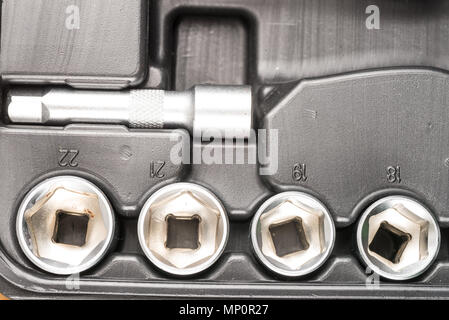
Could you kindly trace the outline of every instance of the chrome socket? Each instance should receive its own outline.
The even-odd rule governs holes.
[[[368,267],[374,272],[385,278],[393,280],[407,280],[419,276],[428,268],[437,256],[440,245],[440,231],[436,220],[431,212],[421,203],[411,198],[398,195],[393,195],[381,199],[375,202],[366,209],[360,219],[357,230],[357,243],[361,258]]]
[[[164,187],[153,194],[144,205],[141,211],[138,223],[138,235],[140,244],[145,254],[154,265],[165,272],[175,275],[183,276],[196,274],[206,269],[216,262],[222,253],[227,242],[229,231],[229,224],[226,212],[222,204],[210,191],[203,187],[192,183],[177,183]]]
[[[257,257],[263,265],[272,271],[280,275],[290,277],[298,277],[311,273],[320,267],[331,254],[335,240],[335,227],[331,216],[327,208],[316,198],[305,193],[292,191],[278,194],[268,199],[259,209],[253,219],[251,227],[251,238],[253,247]]]
[[[55,274],[66,275],[79,273],[90,268],[99,262],[107,252],[112,242],[115,229],[115,222],[112,208],[107,198],[99,188],[85,179],[73,176],[60,176],[47,179],[37,185],[26,195],[19,208],[16,223],[16,230],[19,243],[23,251],[30,261],[43,270]]]

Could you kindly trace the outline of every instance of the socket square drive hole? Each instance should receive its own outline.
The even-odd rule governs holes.
[[[54,231],[53,239],[56,243],[69,245],[81,247],[81,246],[85,245],[86,241],[87,231],[89,219],[88,215],[63,211],[56,212],[55,230]]]
[[[183,217],[171,215],[168,215],[166,219],[167,219],[167,238],[165,246],[169,249],[173,249],[177,248],[182,249],[190,249],[195,250],[200,247],[199,236],[199,226],[201,221],[200,217],[196,215],[189,217]]]
[[[282,257],[294,253],[306,250],[309,248],[309,244],[306,238],[302,220],[301,218],[296,218],[280,223],[271,225],[269,228],[270,233],[275,249],[277,256]]]
[[[369,245],[369,249],[374,252],[395,264],[399,263],[401,258],[402,254],[411,238],[412,238],[410,234],[404,232],[384,221],[380,225],[372,241]]]

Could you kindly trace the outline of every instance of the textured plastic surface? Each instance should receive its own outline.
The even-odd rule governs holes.
[[[107,295],[150,297],[325,297],[398,297],[449,298],[448,211],[447,195],[449,146],[447,139],[447,102],[449,58],[449,3],[445,1],[375,1],[381,11],[381,30],[367,30],[365,24],[366,8],[372,1],[348,0],[287,1],[229,0],[155,0],[148,4],[150,65],[147,79],[139,86],[181,90],[200,83],[238,84],[250,83],[261,92],[257,101],[255,127],[279,128],[279,172],[273,176],[259,177],[257,165],[212,165],[200,164],[173,166],[168,160],[170,147],[175,143],[167,138],[172,131],[130,131],[119,126],[72,126],[61,128],[10,126],[4,116],[0,133],[0,213],[2,221],[0,225],[0,288],[10,297]],[[90,179],[101,187],[110,198],[117,214],[119,229],[115,247],[98,266],[81,275],[80,290],[69,290],[65,278],[43,273],[33,268],[21,252],[13,232],[17,206],[27,191],[44,177],[65,173],[75,174]],[[198,276],[181,280],[159,272],[144,257],[139,247],[136,234],[137,214],[144,201],[158,188],[173,181],[196,182],[208,188],[218,196],[228,211],[231,223],[229,241],[224,254],[214,266]],[[435,212],[442,231],[442,245],[436,261],[424,275],[412,280],[398,283],[381,280],[379,287],[367,286],[372,277],[358,259],[354,239],[357,218],[364,207],[381,196],[392,193],[407,194],[419,199]],[[301,190],[313,194],[329,206],[337,226],[336,243],[330,259],[315,273],[300,279],[287,281],[270,273],[257,262],[250,247],[249,232],[250,220],[260,204],[269,196],[284,190]],[[77,74],[87,79],[87,85],[108,86],[100,70],[81,63],[74,67]],[[306,163],[308,178],[305,182],[292,180],[292,166]],[[401,166],[401,183],[388,183],[385,169],[389,166]],[[116,12],[103,15],[114,21],[136,23],[134,19],[125,19]],[[106,39],[94,37],[85,46],[103,43]],[[112,45],[115,49],[126,47],[125,41],[118,39]],[[89,55],[101,67],[104,56]],[[165,162],[162,177],[153,171]],[[246,153],[253,151],[256,145],[252,143],[244,147]],[[75,167],[70,167],[69,161],[76,152]],[[2,45],[1,57],[7,49]],[[55,46],[65,43],[58,39]],[[139,72],[146,72],[144,65]]]
[[[147,29],[147,0],[129,0],[125,2],[120,0],[81,0],[75,1],[63,0],[59,1],[49,0],[3,0],[2,5],[2,14],[0,71],[4,80],[19,83],[50,83],[67,84],[77,87],[98,87],[119,88],[137,84],[142,81],[146,73],[147,49],[146,33]]]
[[[333,211],[337,224],[346,225],[354,222],[357,217],[355,206],[365,197],[379,190],[399,187],[417,193],[420,199],[425,199],[438,215],[438,220],[443,227],[448,226],[449,209],[448,189],[449,173],[447,160],[449,155],[449,106],[447,100],[449,89],[449,78],[445,73],[405,69],[398,71],[378,71],[302,82],[278,100],[279,95],[274,94],[262,105],[265,110],[264,128],[279,130],[279,160],[277,173],[266,178],[269,183],[282,189],[294,186],[301,186],[316,192]],[[307,179],[299,181],[291,174],[296,163],[306,166]],[[400,168],[400,178],[392,182],[387,171],[389,167]]]

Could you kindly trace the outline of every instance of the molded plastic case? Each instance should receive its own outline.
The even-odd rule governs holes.
[[[66,127],[22,126],[10,124],[3,104],[0,114],[0,286],[2,293],[13,298],[34,297],[126,296],[139,297],[182,297],[337,298],[342,297],[449,298],[449,257],[448,253],[449,199],[449,104],[449,24],[449,1],[377,0],[376,4],[380,9],[380,29],[368,29],[366,25],[368,1],[352,0],[282,1],[230,0],[126,0],[3,0],[0,63],[3,93],[13,84],[64,84],[76,87],[115,89],[124,87],[176,89],[181,90],[200,83],[233,84],[252,84],[255,93],[254,129],[278,129],[278,170],[272,175],[260,175],[259,164],[171,164],[170,149],[176,142],[171,137],[189,139],[186,131],[160,130],[130,130],[121,126],[91,125],[70,125]],[[66,174],[83,177],[97,184],[109,198],[116,214],[118,230],[112,251],[97,266],[80,275],[79,288],[66,284],[72,280],[37,270],[21,252],[14,230],[18,206],[27,192],[46,177]],[[142,205],[155,190],[177,181],[195,182],[211,190],[224,203],[230,218],[230,236],[224,254],[212,267],[198,275],[180,279],[158,271],[143,255],[137,239],[137,218]],[[250,221],[258,207],[271,195],[288,190],[305,191],[320,199],[330,210],[336,225],[336,243],[329,260],[313,274],[297,279],[286,279],[272,274],[256,260],[250,242]],[[379,198],[390,194],[404,194],[419,200],[434,212],[441,228],[442,242],[437,260],[422,276],[402,283],[376,278],[359,260],[355,238],[357,220],[364,208]],[[74,12],[66,6],[79,5],[79,29],[66,30],[65,21]],[[389,166],[400,167],[401,180],[389,181],[386,170]],[[256,141],[242,146],[225,148],[243,148],[244,155],[257,151]],[[296,165],[304,166],[307,180],[292,174]],[[162,167],[160,174],[153,173],[155,168]],[[197,150],[206,147],[192,144]]]

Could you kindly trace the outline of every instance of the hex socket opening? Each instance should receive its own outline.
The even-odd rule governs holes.
[[[98,263],[104,256],[111,246],[115,230],[115,221],[112,207],[103,192],[91,182],[82,178],[74,176],[57,176],[43,181],[35,186],[24,198],[19,208],[16,223],[16,230],[20,247],[30,261],[43,270],[51,273],[65,275],[83,272]]]
[[[359,221],[357,229],[357,244],[361,258],[366,265],[374,272],[385,278],[392,280],[407,280],[421,275],[431,264],[437,256],[440,245],[440,231],[436,220],[428,208],[418,201],[407,196],[397,195],[392,195],[380,199],[371,204],[363,213]]]
[[[164,187],[154,193],[145,203],[140,214],[138,224],[138,236],[141,247],[148,259],[157,267],[163,271],[174,275],[183,276],[196,274],[210,267],[220,256],[227,242],[229,230],[229,224],[226,212],[219,200],[208,190],[201,186],[190,183],[176,183]]]
[[[335,227],[331,216],[327,208],[317,198],[302,192],[291,191],[278,194],[265,201],[255,214],[251,226],[251,238],[255,254],[259,261],[270,270],[280,275],[290,277],[298,277],[311,273],[320,267],[331,254],[335,240]]]

